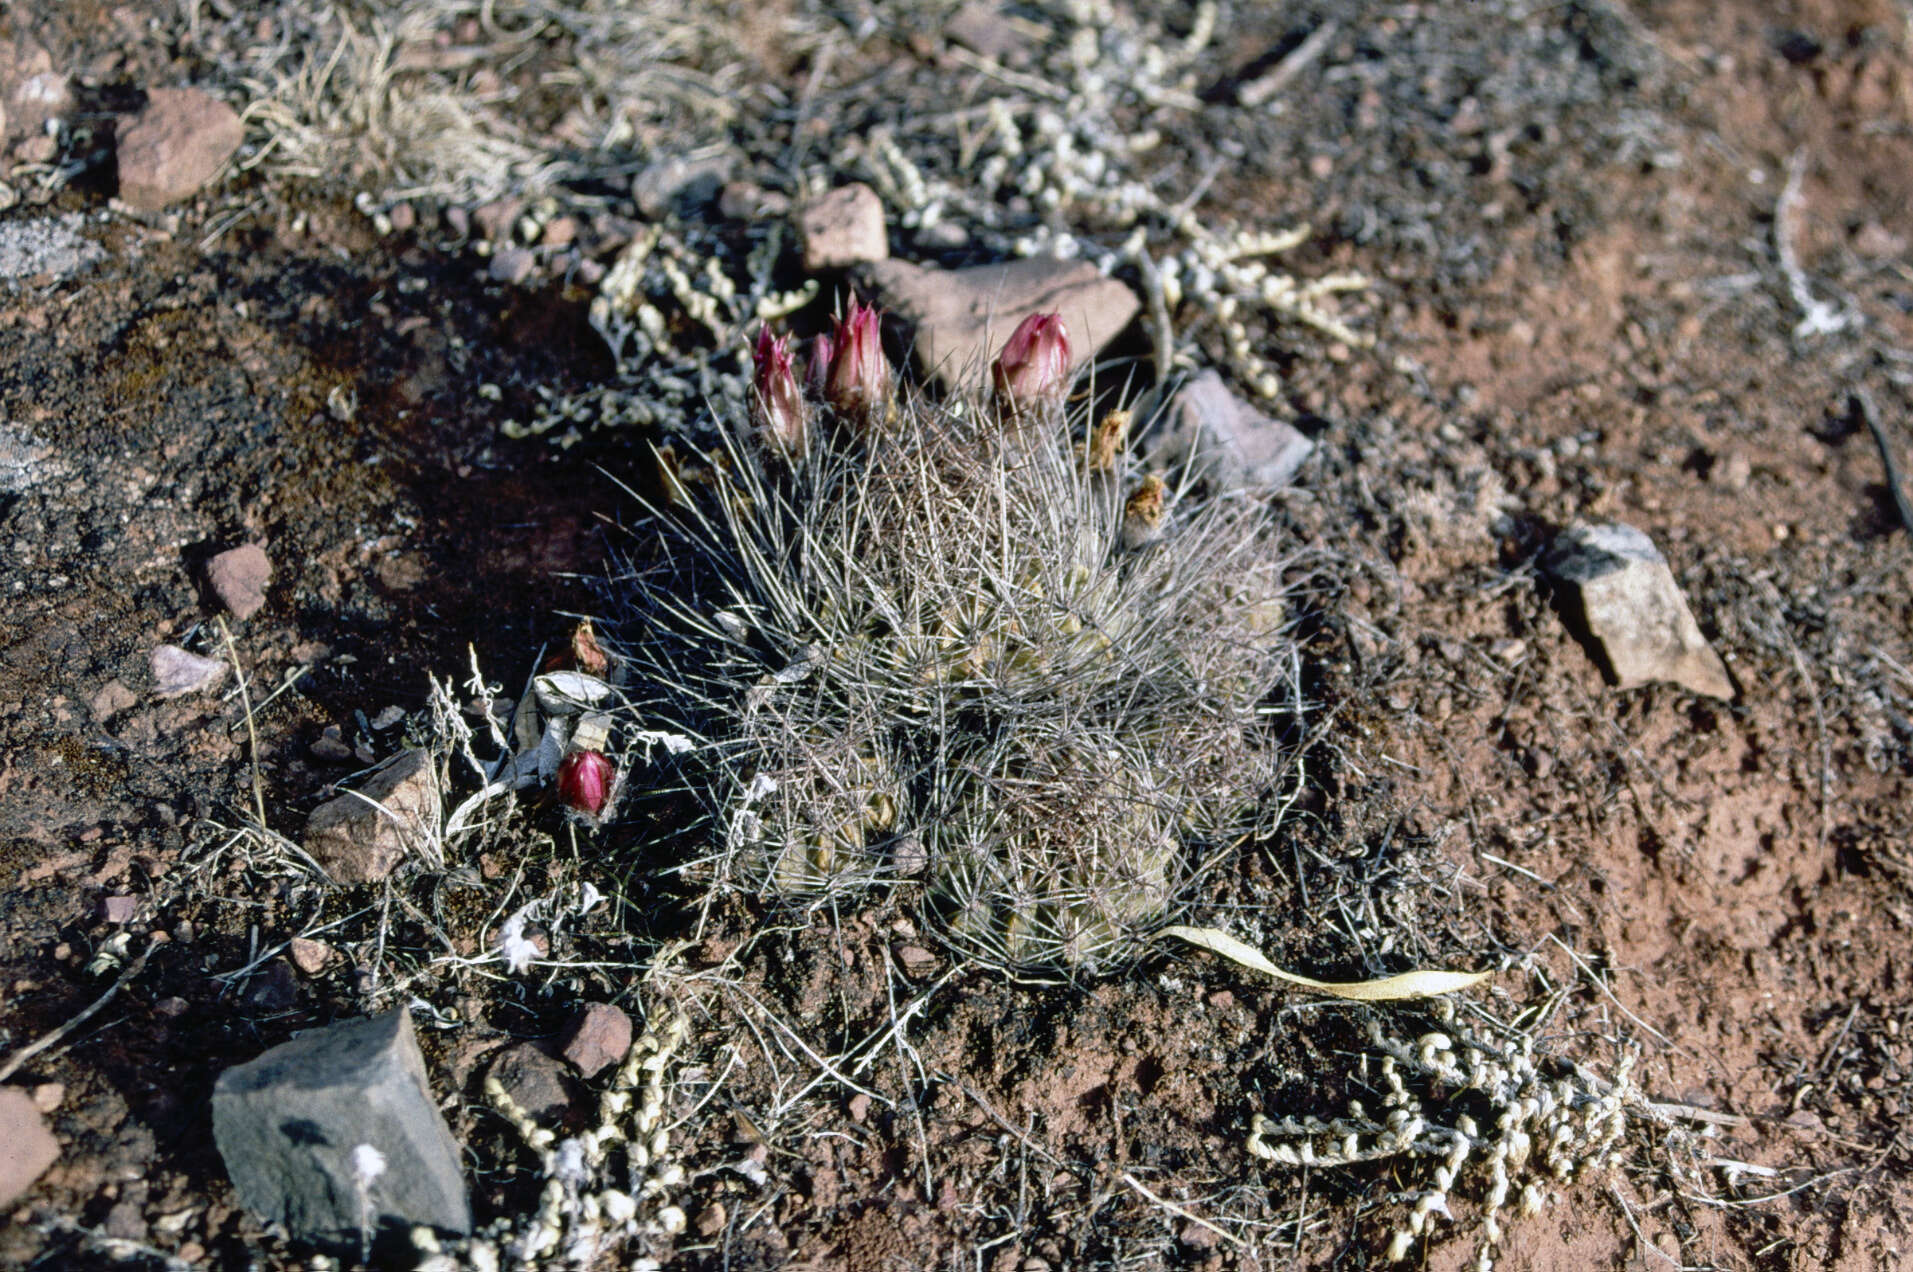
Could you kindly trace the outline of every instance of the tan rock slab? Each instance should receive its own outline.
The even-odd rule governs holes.
[[[25,1193],[59,1156],[59,1144],[46,1126],[41,1112],[28,1092],[14,1087],[0,1088],[0,1207],[8,1206]]]
[[[440,810],[436,773],[429,752],[414,748],[400,754],[355,792],[344,794],[316,808],[307,821],[303,847],[333,879],[341,883],[374,882],[386,878],[406,856],[430,841]]]
[[[979,387],[988,383],[989,367],[1016,326],[1033,313],[1060,312],[1070,335],[1073,371],[1091,359],[1134,318],[1141,304],[1125,284],[1104,276],[1088,262],[1033,258],[954,270],[942,270],[894,260],[867,263],[858,270],[884,308],[913,326],[915,355],[923,370],[949,386]]]
[[[1542,560],[1543,569],[1571,592],[1567,617],[1571,625],[1583,625],[1595,644],[1608,679],[1622,689],[1663,681],[1709,697],[1732,701],[1736,692],[1723,662],[1700,629],[1664,557],[1646,533],[1622,522],[1576,526],[1557,537]]]

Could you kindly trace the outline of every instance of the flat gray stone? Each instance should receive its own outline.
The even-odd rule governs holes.
[[[1664,557],[1645,533],[1624,523],[1577,526],[1559,535],[1547,550],[1541,565],[1548,575],[1573,593],[1569,621],[1581,621],[1598,648],[1608,679],[1623,689],[1654,682],[1673,683],[1699,694],[1732,701],[1736,693],[1723,662],[1702,633]]]
[[[28,219],[0,221],[0,282],[12,289],[23,280],[43,276],[66,278],[105,258],[105,248],[82,232],[86,222],[82,213],[72,213]],[[8,489],[7,470],[23,461],[15,456],[32,457],[38,450],[50,454],[38,440],[20,426],[0,423],[0,493]]]
[[[439,813],[439,793],[431,755],[420,748],[402,752],[354,793],[344,794],[314,809],[305,828],[303,847],[334,880],[341,883],[374,882],[386,878],[414,847],[424,842]]]
[[[308,1032],[220,1075],[213,1093],[213,1127],[216,1144],[241,1201],[268,1221],[282,1223],[292,1235],[330,1246],[358,1248],[362,1216],[375,1235],[423,1225],[458,1234],[470,1233],[471,1215],[458,1148],[436,1106],[408,1013],[401,1010]],[[383,1158],[383,1168],[362,1188],[354,1163],[366,1145]]]
[[[1136,316],[1141,304],[1125,284],[1102,275],[1088,262],[1032,258],[955,270],[935,269],[897,260],[869,262],[858,269],[884,309],[914,326],[914,352],[923,370],[949,386],[977,387],[989,384],[989,367],[1020,322],[1034,313],[1060,313],[1069,333],[1073,372],[1089,361]]]
[[[1151,466],[1168,467],[1187,462],[1220,493],[1277,489],[1289,483],[1313,449],[1313,443],[1293,426],[1272,418],[1234,395],[1214,369],[1206,369],[1183,385],[1170,402],[1152,450]]]

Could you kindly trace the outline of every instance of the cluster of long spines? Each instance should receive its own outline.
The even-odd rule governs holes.
[[[1093,471],[1076,427],[1053,398],[1033,398],[1004,410],[1002,396],[1029,377],[999,374],[998,401],[901,396],[853,426],[791,428],[766,416],[729,439],[706,493],[674,517],[681,575],[640,602],[657,619],[648,677],[712,744],[702,758],[729,881],[788,895],[836,893],[893,875],[887,841],[911,831],[927,851],[933,912],[951,920],[950,939],[995,963],[1093,968],[1121,960],[1187,885],[1183,840],[1237,825],[1264,792],[1275,761],[1252,716],[1274,680],[1280,633],[1264,620],[1281,598],[1280,564],[1251,508],[1193,501],[1166,540],[1139,551],[1122,547],[1123,465]],[[774,427],[803,449],[764,441]]]

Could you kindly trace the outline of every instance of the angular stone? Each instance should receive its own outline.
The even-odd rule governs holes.
[[[237,618],[243,620],[249,618],[265,605],[267,585],[272,573],[271,562],[259,544],[246,544],[217,554],[207,563],[207,583],[222,604]]]
[[[149,665],[156,686],[155,696],[162,699],[170,699],[213,688],[223,680],[228,668],[223,661],[199,656],[176,646],[162,645],[155,648],[149,656]]]
[[[1706,696],[1730,701],[1736,693],[1722,660],[1702,634],[1664,557],[1645,533],[1624,523],[1576,526],[1557,537],[1541,561],[1545,572],[1572,592],[1569,623],[1582,623],[1598,648],[1604,672],[1614,684],[1625,689],[1656,681],[1670,682]]]
[[[59,1145],[48,1129],[31,1095],[17,1087],[0,1088],[0,1207],[11,1206],[59,1157]]]
[[[796,217],[805,271],[812,273],[887,259],[889,253],[884,208],[878,194],[867,185],[854,183],[831,191],[804,207]]]
[[[1033,258],[955,270],[928,268],[895,259],[866,263],[859,271],[884,307],[915,327],[914,351],[921,367],[948,385],[980,386],[988,383],[989,368],[1006,340],[1024,318],[1037,313],[1060,312],[1070,335],[1073,371],[1092,358],[1136,316],[1141,304],[1124,284],[1103,276],[1088,262]]]
[[[212,1113],[215,1142],[241,1201],[267,1220],[283,1223],[293,1235],[330,1246],[356,1248],[361,1238],[361,1217],[375,1233],[404,1233],[417,1224],[461,1234],[470,1232],[471,1216],[458,1148],[436,1106],[408,1012],[401,1010],[310,1031],[220,1075],[214,1088]],[[384,1169],[362,1185],[354,1160],[365,1145],[383,1157]]]
[[[1288,484],[1312,451],[1314,443],[1288,423],[1271,418],[1232,393],[1215,370],[1206,369],[1183,385],[1169,404],[1151,459],[1152,466],[1167,467],[1186,461],[1220,493],[1276,489]]]
[[[102,723],[138,704],[137,695],[117,678],[108,682],[89,699],[89,706],[95,720]]]
[[[1012,67],[1028,64],[1032,48],[1039,45],[1039,38],[1032,38],[1028,23],[1016,21],[994,6],[974,0],[968,0],[945,20],[944,36],[983,56]]]
[[[0,42],[0,141],[40,136],[47,121],[66,112],[72,105],[71,85],[66,75],[54,70],[51,57],[45,48],[23,37]]]
[[[289,954],[293,963],[301,973],[310,976],[316,975],[323,971],[332,957],[332,948],[324,942],[296,937],[289,942]]]
[[[632,178],[631,193],[639,212],[650,221],[662,220],[673,211],[686,212],[714,201],[734,165],[735,156],[723,150],[706,150],[688,154],[671,156],[652,162]]]
[[[420,748],[402,752],[354,793],[344,794],[314,809],[307,822],[302,846],[337,883],[359,883],[383,880],[414,847],[426,841],[439,815],[439,793],[431,755]]]
[[[492,1062],[488,1072],[518,1107],[542,1125],[559,1126],[574,1123],[582,1106],[581,1090],[561,1063],[535,1043],[525,1042],[503,1049]]]
[[[160,88],[150,91],[146,106],[120,135],[118,143],[119,197],[141,211],[158,211],[193,194],[212,180],[243,141],[244,131],[238,115],[223,102],[198,89]]]
[[[564,1057],[587,1079],[622,1060],[630,1049],[633,1033],[632,1022],[626,1013],[614,1005],[594,1003],[586,1006],[571,1023],[563,1049]]]

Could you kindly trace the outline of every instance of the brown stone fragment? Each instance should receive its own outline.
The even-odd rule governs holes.
[[[155,212],[188,197],[212,181],[243,140],[244,131],[238,115],[223,102],[196,88],[158,88],[150,91],[147,105],[120,135],[118,145],[119,197],[137,210]]]

